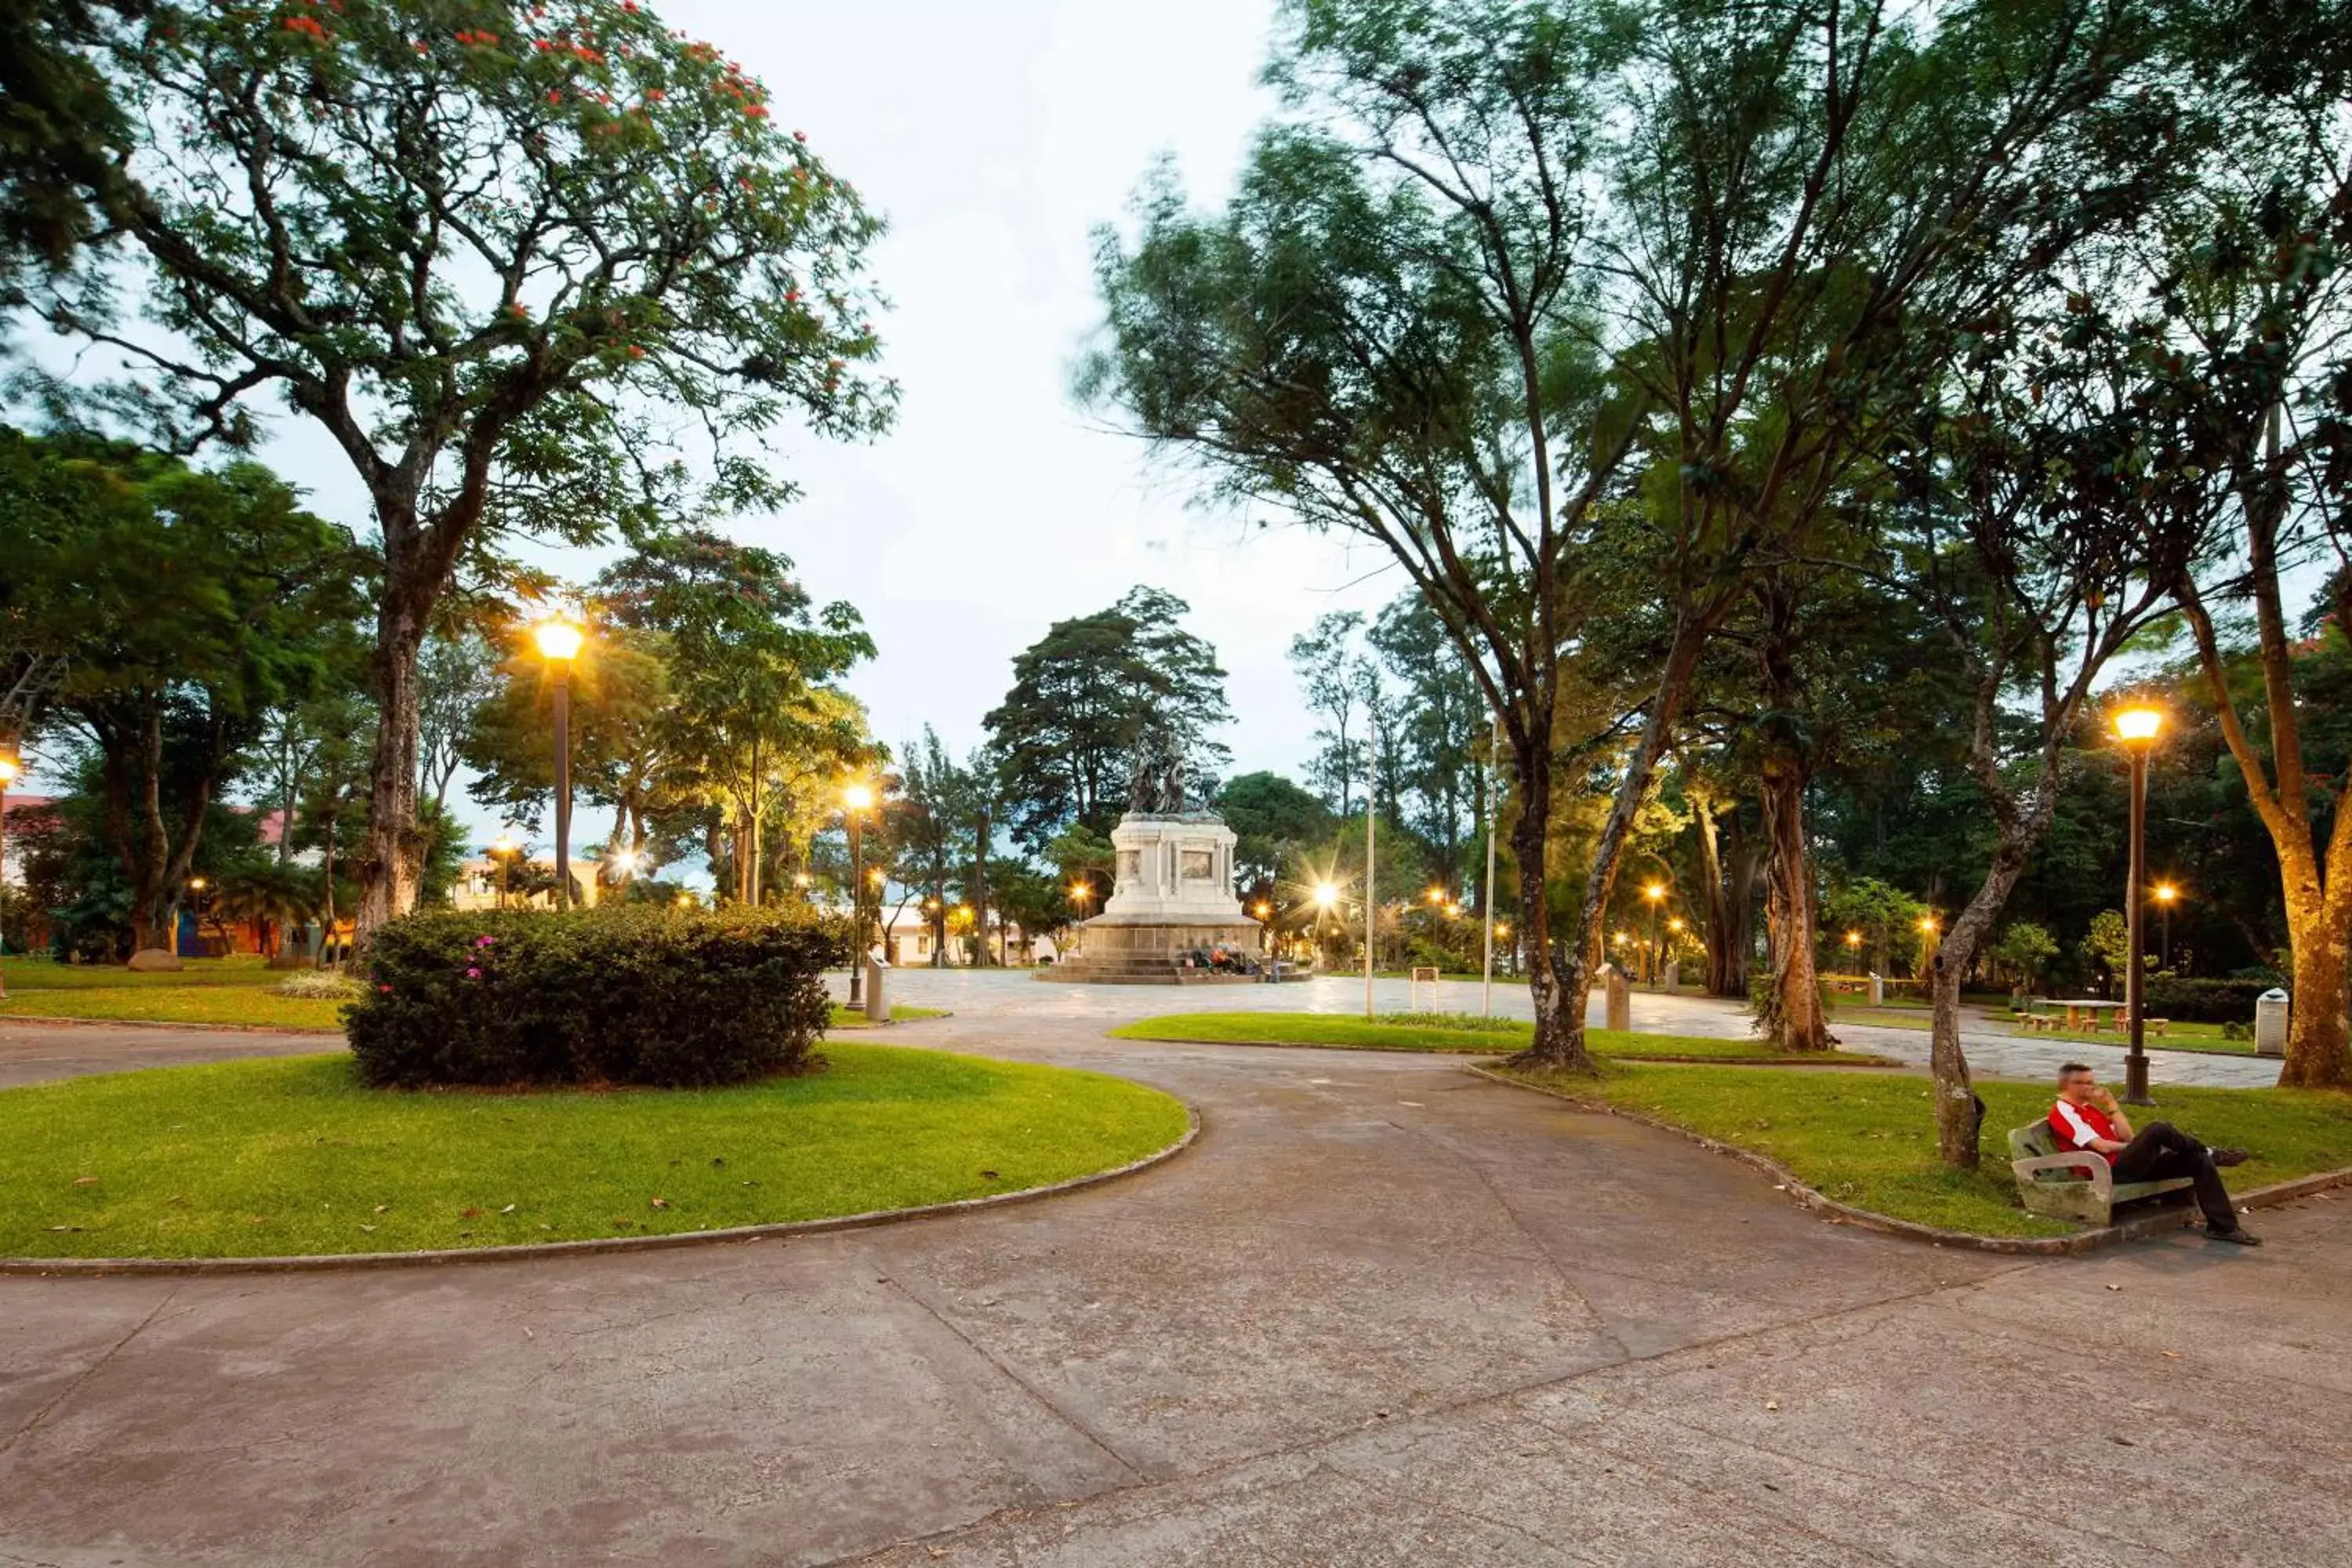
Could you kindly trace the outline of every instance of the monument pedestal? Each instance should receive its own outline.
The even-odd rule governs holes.
[[[1035,974],[1041,980],[1101,984],[1165,984],[1250,983],[1254,975],[1213,973],[1204,959],[1220,947],[1246,959],[1259,959],[1263,935],[1232,891],[1233,851],[1238,837],[1212,813],[1129,814],[1114,828],[1111,837],[1117,854],[1116,888],[1101,914],[1085,922],[1082,953]]]

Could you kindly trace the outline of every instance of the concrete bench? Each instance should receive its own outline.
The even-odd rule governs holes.
[[[2191,1187],[2189,1178],[2116,1184],[2106,1159],[2090,1151],[2062,1152],[2047,1120],[2012,1130],[2009,1134],[2012,1167],[2023,1205],[2030,1213],[2095,1226],[2109,1225],[2116,1205]]]

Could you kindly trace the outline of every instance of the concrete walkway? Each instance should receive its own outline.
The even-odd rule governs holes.
[[[980,1564],[1921,1563],[2343,1564],[2352,1554],[2342,1483],[2352,1442],[2352,1198],[2266,1215],[2267,1248],[2227,1251],[2186,1237],[2080,1259],[2021,1261],[1909,1245],[1826,1224],[1790,1206],[1745,1168],[1667,1136],[1485,1082],[1432,1058],[1108,1042],[1105,1022],[1171,1007],[1234,1005],[1253,992],[1085,992],[998,976],[906,976],[901,1000],[957,1006],[956,1018],[894,1028],[892,1040],[1108,1068],[1165,1087],[1201,1107],[1206,1131],[1193,1152],[1136,1180],[1031,1206],[782,1243],[394,1274],[0,1281],[0,1564],[976,1563]],[[315,1047],[255,1036],[170,1036],[188,1056]],[[102,1049],[40,1041],[52,1077]],[[0,1058],[30,1031],[0,1027]]]

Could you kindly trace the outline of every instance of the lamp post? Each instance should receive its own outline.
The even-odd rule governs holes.
[[[1654,984],[1657,976],[1657,955],[1659,941],[1659,922],[1661,908],[1666,890],[1663,884],[1654,882],[1644,887],[1644,897],[1650,905],[1651,924],[1649,948],[1649,983]]]
[[[1678,948],[1681,933],[1685,930],[1685,922],[1682,917],[1670,917],[1667,923],[1670,943]],[[1663,973],[1664,956],[1662,952],[1660,968]],[[1678,975],[1676,984],[1680,985]]]
[[[204,912],[204,894],[209,884],[206,878],[200,875],[189,878],[187,885],[192,896],[193,911],[196,924],[196,934],[199,951],[197,956],[204,956],[203,916]]]
[[[504,833],[488,847],[499,868],[498,908],[502,910],[507,907],[509,897],[509,867],[520,847]]]
[[[2161,932],[2160,968],[2168,972],[2170,967],[2169,957],[2169,924],[2172,907],[2178,899],[2179,890],[2176,885],[2168,881],[2158,885],[2153,892],[2159,909]]]
[[[862,858],[862,817],[874,805],[873,787],[862,782],[853,782],[845,786],[842,793],[845,820],[852,859],[853,928],[855,931],[847,1003],[854,1008],[861,1004],[863,971],[867,936],[864,901],[866,880]]]
[[[0,952],[5,952],[5,796],[8,785],[21,773],[21,763],[14,754],[0,751]],[[5,988],[0,988],[0,995],[5,995]]]
[[[2129,952],[2126,974],[2126,1001],[2129,1030],[2125,1100],[2135,1105],[2151,1104],[2144,1042],[2144,903],[2146,800],[2148,757],[2162,727],[2163,714],[2153,707],[2135,706],[2119,710],[2113,718],[2114,731],[2126,752],[2130,768],[2129,847],[2126,901]]]
[[[1493,906],[1496,861],[1495,832],[1496,764],[1499,755],[1500,726],[1499,714],[1495,714],[1490,721],[1490,749],[1484,777],[1485,821],[1483,825],[1485,842],[1485,871],[1479,895],[1484,928],[1482,970],[1482,1016],[1491,1016],[1495,944],[1498,932]]]
[[[1365,937],[1364,976],[1364,1016],[1368,1021],[1374,1017],[1373,986],[1376,952],[1376,889],[1375,834],[1377,790],[1376,747],[1366,747],[1368,772],[1366,777],[1366,866],[1364,886]]]
[[[1849,953],[1849,964],[1858,962],[1859,950],[1863,942],[1863,933],[1858,930],[1848,930],[1843,939]]]
[[[585,634],[581,626],[558,616],[538,622],[531,630],[538,650],[548,664],[553,679],[553,741],[555,758],[555,851],[558,910],[572,909],[572,882],[569,859],[571,813],[571,771],[569,721],[569,684],[572,667],[583,646]]]
[[[1932,965],[1938,926],[1937,918],[1932,912],[1920,916],[1916,927],[1921,934],[1921,952],[1918,968],[1924,980]]]

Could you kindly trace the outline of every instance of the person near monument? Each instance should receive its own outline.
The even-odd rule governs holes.
[[[2047,1119],[2063,1152],[2094,1152],[2108,1162],[2119,1184],[2189,1178],[2210,1238],[2245,1245],[2260,1245],[2260,1238],[2244,1230],[2217,1168],[2242,1163],[2248,1156],[2243,1149],[2211,1149],[2168,1122],[2157,1121],[2136,1131],[2111,1091],[2099,1085],[2088,1065],[2069,1061],[2059,1069],[2057,1099]]]

